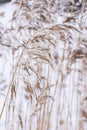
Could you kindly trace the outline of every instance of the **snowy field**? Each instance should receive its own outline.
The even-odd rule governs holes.
[[[82,6],[79,9],[76,5],[71,4],[67,1],[61,0],[14,0],[10,2],[5,4],[0,4],[0,130],[63,130],[87,130],[87,44],[87,4],[86,0],[83,0]]]

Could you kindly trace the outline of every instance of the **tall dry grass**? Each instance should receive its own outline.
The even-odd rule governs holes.
[[[75,130],[87,130],[87,109],[86,111],[87,103],[87,88],[86,83],[87,85],[86,77],[87,69],[86,65],[87,65],[86,61],[87,57],[87,44],[86,46],[87,40],[85,34],[85,29],[87,29],[84,24],[86,15],[86,1],[82,9],[75,13],[72,11],[69,15],[65,13],[60,9],[57,8],[61,5],[61,1],[53,0],[33,0],[31,5],[27,0],[23,0],[12,3],[16,6],[17,10],[14,11],[12,19],[9,22],[9,27],[3,31],[3,28],[0,35],[1,37],[0,51],[5,50],[7,54],[9,50],[11,57],[11,62],[10,66],[11,70],[7,75],[10,75],[9,83],[5,87],[6,91],[4,90],[5,94],[3,103],[1,108],[0,117],[0,121],[5,114],[5,129],[14,130]],[[60,17],[60,11],[64,19],[62,23],[58,22],[58,17]],[[1,78],[0,81],[1,88],[5,86],[3,77]],[[3,76],[4,71],[1,76]],[[2,53],[0,56],[2,57]]]

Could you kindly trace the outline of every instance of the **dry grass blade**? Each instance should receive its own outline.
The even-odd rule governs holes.
[[[82,113],[82,117],[85,117],[87,120],[87,111],[86,113],[83,109],[81,112]]]
[[[19,122],[22,129],[23,129],[23,122],[20,114],[19,117]]]
[[[1,12],[0,15],[0,17],[4,17],[5,13],[3,12]]]
[[[46,95],[45,96],[41,96],[40,98],[40,95],[37,99],[39,104],[40,103],[45,102],[49,99],[55,100],[51,97],[53,96]]]

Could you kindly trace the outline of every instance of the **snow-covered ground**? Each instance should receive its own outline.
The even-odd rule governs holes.
[[[87,64],[86,60],[87,54],[87,37],[86,39],[87,31],[87,24],[86,20],[87,14],[87,3],[84,2],[82,8],[76,11],[74,6],[69,6],[66,1],[61,0],[57,1],[47,0],[48,1],[42,0],[30,0],[27,8],[26,3],[21,2],[13,4],[13,0],[12,2],[0,5],[0,29],[1,33],[0,58],[0,130],[7,130],[5,129],[14,130],[70,130],[87,130],[87,88],[86,83],[87,85],[86,77],[87,79]],[[70,8],[68,11],[68,7]]]

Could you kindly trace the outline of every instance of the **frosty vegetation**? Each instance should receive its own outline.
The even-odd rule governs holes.
[[[79,8],[67,1],[61,0],[17,0],[12,3],[15,8],[15,10],[12,15],[12,19],[9,20],[7,27],[0,28],[0,126],[0,130],[56,130],[87,130],[87,44],[87,4],[86,0],[83,0],[82,6],[83,7]]]

